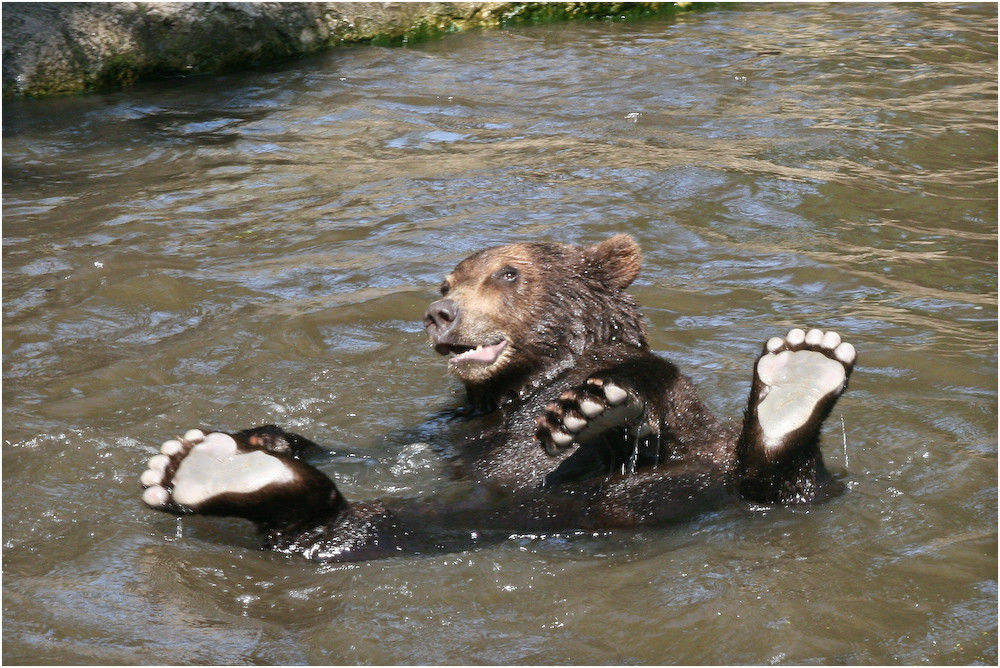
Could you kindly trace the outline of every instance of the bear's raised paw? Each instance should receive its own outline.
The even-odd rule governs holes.
[[[856,352],[852,344],[843,341],[837,332],[813,329],[806,332],[797,328],[789,331],[785,337],[774,337],[765,344],[765,350],[756,365],[754,387],[751,398],[751,413],[756,416],[767,448],[783,447],[788,437],[813,424],[816,428],[845,388],[856,358]]]
[[[536,437],[542,444],[548,454],[555,455],[577,443],[582,443],[598,436],[607,430],[634,426],[645,411],[645,403],[629,388],[608,378],[591,377],[584,384],[563,393],[557,401],[548,404],[543,415],[537,417]]]
[[[145,489],[141,499],[151,508],[175,514],[193,513],[242,517],[264,523],[278,520],[288,515],[302,518],[329,510],[340,502],[332,481],[316,469],[296,457],[313,445],[309,440],[269,425],[231,434],[216,432],[207,434],[197,429],[189,430],[183,437],[163,442],[159,453],[150,459],[139,480]]]
[[[216,432],[205,435],[201,430],[191,429],[181,439],[172,439],[163,443],[159,454],[150,459],[140,479],[144,487],[143,501],[152,508],[176,513],[199,512],[219,497],[255,493],[273,484],[292,483],[296,477],[282,459],[269,453],[263,438],[253,439],[263,447],[245,452],[231,435]],[[276,452],[284,454],[288,444],[279,442],[274,445]]]

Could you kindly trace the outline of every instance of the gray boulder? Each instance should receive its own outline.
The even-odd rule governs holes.
[[[491,27],[513,22],[581,16],[614,16],[675,11],[678,3],[432,3],[275,3],[179,2],[51,3],[3,3],[3,96],[40,96],[116,89],[152,78],[225,72],[298,56],[348,42],[396,43],[479,27]]]

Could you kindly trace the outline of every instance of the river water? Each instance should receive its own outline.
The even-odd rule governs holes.
[[[348,48],[250,73],[143,85],[123,93],[3,104],[3,659],[5,663],[395,664],[997,663],[997,6],[989,4],[739,6],[645,22],[579,22],[465,34],[402,48]],[[648,318],[653,348],[681,364],[719,414],[739,419],[757,350],[765,339],[799,325],[837,329],[858,348],[860,363],[824,434],[826,461],[848,484],[844,496],[809,509],[732,508],[677,527],[581,535],[519,536],[470,552],[326,566],[258,551],[250,525],[236,520],[173,519],[141,505],[137,477],[160,440],[195,424],[234,428],[276,421],[327,446],[320,464],[350,498],[429,495],[448,485],[438,453],[449,427],[431,416],[461,400],[418,322],[444,273],[465,255],[486,245],[536,239],[591,243],[617,232],[631,233],[645,250],[645,269],[632,290]]]

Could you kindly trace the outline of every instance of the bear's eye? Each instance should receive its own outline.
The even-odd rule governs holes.
[[[450,286],[447,281],[443,281],[439,289],[440,293],[442,296],[446,296],[450,289]]]
[[[495,273],[496,278],[504,282],[513,283],[517,281],[519,276],[519,271],[515,268],[509,265],[504,267]]]

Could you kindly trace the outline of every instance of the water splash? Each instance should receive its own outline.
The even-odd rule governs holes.
[[[843,415],[841,417],[842,435],[843,439],[844,461],[845,468],[849,468],[848,451],[846,432],[846,427]]]

